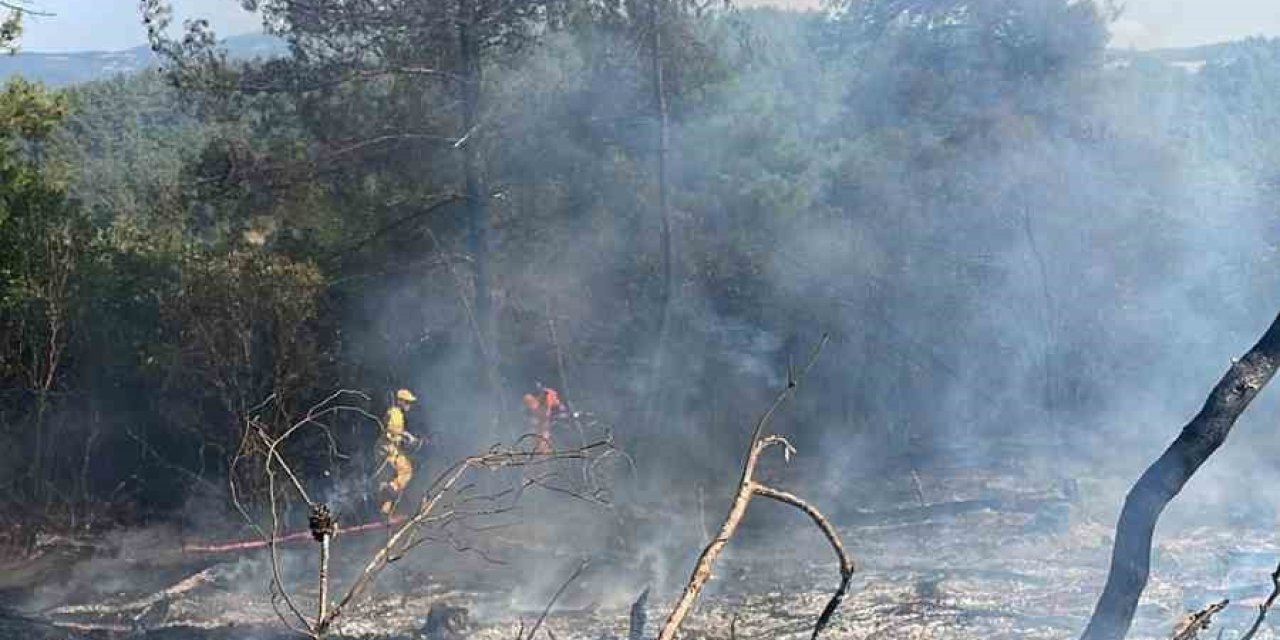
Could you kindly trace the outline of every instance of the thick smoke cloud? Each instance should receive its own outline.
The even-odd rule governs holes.
[[[501,352],[526,368],[510,378],[513,388],[541,378],[567,386],[578,404],[607,416],[641,467],[641,483],[652,490],[722,485],[732,474],[751,420],[824,331],[834,339],[781,428],[801,444],[805,469],[835,488],[842,476],[870,473],[903,458],[1005,465],[1011,441],[1026,464],[1059,474],[1109,478],[1096,500],[1116,503],[1124,484],[1196,409],[1212,382],[1274,312],[1267,296],[1273,227],[1265,207],[1266,166],[1250,158],[1246,140],[1217,85],[1240,71],[1227,57],[1197,71],[1103,51],[1106,25],[1080,5],[1030,1],[1012,26],[1029,41],[1004,40],[987,13],[961,16],[972,23],[953,34],[902,21],[868,46],[854,25],[768,12],[747,12],[702,23],[697,35],[716,43],[731,80],[709,71],[697,92],[675,98],[674,152],[678,285],[674,358],[659,425],[645,425],[640,416],[653,344],[657,238],[646,152],[651,145],[638,60],[615,57],[628,47],[608,34],[582,40],[560,39],[512,72],[513,93],[535,95],[498,116],[506,133],[491,151],[506,162],[501,226],[508,241],[503,286],[509,308]],[[419,374],[425,386],[436,384],[459,366],[448,360]],[[555,245],[551,253],[523,251],[516,238]],[[567,208],[563,221],[537,217],[546,206]],[[585,138],[562,135],[567,122],[590,128]],[[1211,503],[1233,490],[1216,486],[1205,490]],[[562,344],[550,345],[548,311]],[[484,405],[486,398],[466,394],[464,405]],[[583,164],[602,153],[616,161]]]
[[[763,474],[838,514],[891,506],[919,482],[954,467],[1019,474],[1037,488],[1076,479],[1088,505],[1079,516],[1109,523],[1128,483],[1194,412],[1231,357],[1243,351],[1276,312],[1275,149],[1265,141],[1277,122],[1264,87],[1279,69],[1276,42],[1240,42],[1201,64],[1104,50],[1108,25],[1085,3],[1027,0],[896,18],[871,31],[855,17],[748,10],[688,18],[670,52],[672,197],[677,281],[664,372],[654,389],[660,274],[653,166],[655,138],[643,52],[632,33],[610,24],[556,35],[493,65],[483,143],[493,216],[496,331],[478,359],[462,208],[445,208],[401,229],[378,250],[416,256],[416,262],[334,286],[345,375],[370,387],[410,386],[423,398],[410,426],[434,436],[418,460],[419,478],[431,479],[451,460],[515,438],[527,427],[518,399],[539,380],[560,388],[571,403],[611,428],[628,461],[610,469],[612,506],[539,493],[493,522],[532,551],[503,554],[518,607],[533,608],[554,591],[569,559],[545,549],[557,545],[614,562],[589,580],[605,602],[624,603],[647,584],[664,591],[678,585],[699,540],[726,503],[753,422],[825,333],[832,340],[775,427],[800,448],[797,462],[767,461]],[[1255,489],[1276,482],[1268,425],[1278,402],[1264,395],[1228,446],[1190,486],[1170,514],[1170,527],[1273,518],[1276,500]],[[355,184],[332,185],[336,209],[421,180],[421,194],[456,180],[455,169],[419,173],[410,161],[439,161],[450,152],[435,150],[349,170]],[[320,481],[324,498],[356,513],[364,490],[354,474]],[[410,559],[389,572],[389,588],[412,587],[415,571],[446,571],[450,565],[434,555]],[[342,423],[341,453],[371,463],[372,426]],[[747,537],[792,526],[785,514],[768,512],[749,521]],[[395,113],[448,100],[414,95]],[[186,517],[193,524],[215,521],[193,502]],[[477,481],[485,490],[520,482],[516,476]],[[874,482],[893,489],[867,496],[847,491]],[[336,464],[320,455],[305,468],[317,474]],[[477,384],[490,366],[501,384]],[[646,412],[657,392],[657,420]]]

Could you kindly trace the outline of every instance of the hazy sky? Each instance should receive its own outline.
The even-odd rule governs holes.
[[[1126,13],[1113,29],[1115,46],[1142,48],[1191,45],[1256,35],[1280,36],[1280,0],[1125,0]],[[143,44],[145,38],[138,19],[137,0],[30,0],[31,6],[55,13],[55,17],[29,19],[23,45],[27,51],[114,50]],[[210,18],[221,35],[257,30],[257,18],[240,10],[238,0],[172,0],[181,18],[196,15]],[[736,0],[741,5],[768,5],[813,8],[819,5],[819,0]]]
[[[26,20],[22,45],[24,51],[119,50],[144,44],[147,38],[141,24],[137,0],[28,0],[27,6],[56,14],[52,17],[31,16]],[[256,16],[241,10],[238,0],[171,0],[177,12],[175,23],[180,24],[184,18],[195,16],[210,18],[219,34],[233,34],[254,31],[260,28],[260,23]]]

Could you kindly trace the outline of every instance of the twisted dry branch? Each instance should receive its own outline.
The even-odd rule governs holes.
[[[717,533],[704,548],[683,592],[660,631],[657,640],[674,640],[679,628],[692,609],[700,593],[710,579],[714,563],[738,528],[752,497],[759,495],[796,507],[808,514],[831,544],[839,559],[841,582],[837,592],[824,608],[811,637],[816,639],[829,622],[846,594],[855,566],[833,526],[816,508],[793,494],[768,487],[755,481],[754,476],[762,453],[773,446],[781,447],[787,461],[795,452],[795,448],[781,435],[764,435],[765,430],[783,403],[792,396],[800,381],[811,369],[828,338],[824,336],[814,350],[799,377],[789,372],[787,385],[757,422],[752,432],[751,445],[744,463],[737,491],[725,519]]]

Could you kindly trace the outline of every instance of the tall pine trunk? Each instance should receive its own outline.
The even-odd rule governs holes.
[[[478,365],[491,385],[495,383],[492,356],[492,339],[494,326],[489,263],[489,227],[487,194],[485,189],[478,130],[481,107],[482,64],[475,0],[459,0],[458,33],[461,70],[461,96],[463,139],[464,196],[467,213],[467,228],[468,250],[473,261],[474,287],[472,306],[476,345],[475,354]]]
[[[669,118],[665,90],[664,69],[662,57],[662,0],[650,0],[650,29],[651,75],[654,113],[657,126],[656,143],[656,171],[658,198],[658,216],[660,224],[660,245],[661,277],[658,303],[659,311],[659,321],[650,382],[648,386],[645,412],[647,427],[654,426],[658,413],[663,409],[659,405],[665,396],[663,392],[665,368],[670,339],[671,311],[673,296],[673,264],[668,184]]]

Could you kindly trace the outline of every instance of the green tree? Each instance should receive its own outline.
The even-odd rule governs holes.
[[[453,156],[457,195],[466,210],[465,231],[473,277],[471,301],[481,350],[492,338],[492,300],[490,267],[491,189],[486,185],[485,156],[502,151],[493,131],[498,127],[487,119],[485,68],[525,47],[555,19],[561,3],[554,0],[528,0],[423,2],[323,3],[268,0],[245,4],[262,12],[272,32],[288,40],[293,57],[240,73],[235,89],[249,93],[286,92],[296,96],[303,109],[322,119],[349,105],[364,110],[386,97],[395,107],[362,114],[357,123],[340,128],[342,162],[353,162],[390,148],[417,147],[432,157]],[[182,43],[163,40],[168,11],[161,2],[148,2],[146,11],[156,48],[168,54],[178,74],[199,68],[185,77],[222,78],[225,59],[215,53],[205,24],[196,22]],[[422,182],[422,166],[412,165],[413,179]],[[317,113],[326,106],[329,114]]]
[[[77,300],[79,278],[92,234],[78,210],[67,201],[63,189],[46,175],[40,162],[44,143],[67,112],[64,98],[19,78],[8,83],[0,94],[0,335],[6,336],[0,347],[0,378],[35,401],[21,404],[30,410],[30,418],[19,423],[29,428],[29,436],[16,434],[23,446],[13,450],[26,452],[25,463],[14,462],[14,466],[25,470],[29,483],[26,488],[41,498],[47,496],[48,464],[52,449],[47,421],[51,395],[62,387]]]

